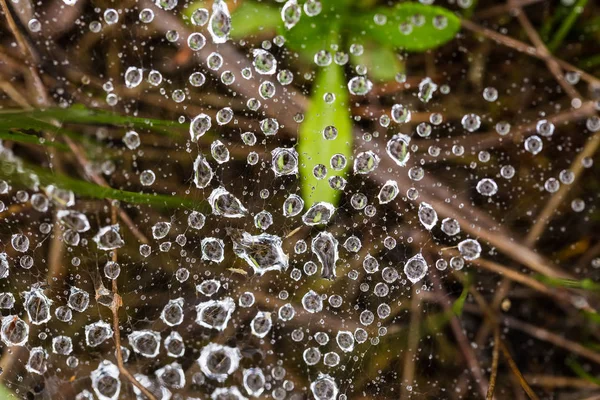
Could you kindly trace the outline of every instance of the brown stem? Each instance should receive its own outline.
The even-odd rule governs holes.
[[[527,380],[531,385],[544,387],[549,389],[562,388],[574,388],[597,389],[599,385],[586,379],[569,377],[548,375],[532,375],[534,374],[525,376]]]
[[[497,324],[494,333],[494,346],[492,356],[492,368],[488,390],[486,397],[486,400],[491,400],[493,397],[496,381],[498,369],[499,347],[500,338],[499,333],[499,328]]]
[[[531,388],[518,368],[516,364],[504,342],[500,341],[499,344],[504,356],[506,359],[512,372],[517,378],[523,389],[528,396],[532,400],[539,400],[539,398]]]
[[[157,400],[155,396],[145,387],[125,368],[121,346],[120,326],[118,313],[119,309],[122,305],[122,299],[118,292],[118,288],[117,279],[112,279],[112,284],[113,300],[110,307],[113,317],[113,328],[115,341],[117,365],[121,374],[124,376],[146,396],[149,400]],[[112,224],[117,224],[117,217],[118,209],[111,201],[111,218]],[[112,261],[117,262],[118,253],[116,249],[112,251]]]
[[[558,63],[562,68],[579,73],[580,76],[589,83],[595,86],[600,86],[600,79],[582,70],[563,60],[554,57],[550,54],[546,53],[541,53],[534,47],[520,41],[479,25],[469,20],[462,20],[461,23],[462,27],[466,29],[479,34],[495,41],[498,43],[511,48],[515,50],[532,56],[545,61],[551,59]]]
[[[600,364],[600,354],[578,343],[565,338],[557,334],[531,324],[509,317],[505,317],[501,320],[507,327],[519,330],[541,341],[547,342],[581,356],[595,362],[595,363]]]
[[[555,78],[564,90],[568,93],[571,98],[581,98],[581,97],[577,90],[570,84],[566,80],[563,72],[559,64],[552,56],[527,16],[519,6],[516,10],[517,18],[531,41],[535,46],[538,53],[546,55],[545,61],[549,71],[553,74]]]
[[[477,384],[481,396],[485,398],[487,394],[487,389],[489,385],[487,380],[483,374],[481,367],[477,358],[473,351],[468,339],[463,331],[463,329],[459,320],[454,314],[448,301],[442,301],[442,307],[444,308],[445,312],[452,316],[450,319],[450,325],[455,338],[469,368],[469,370]],[[435,272],[430,275],[435,288],[440,294],[442,298],[447,299],[448,297],[439,278]]]
[[[513,359],[508,348],[498,335],[498,345],[508,363],[511,370],[519,382],[522,388],[531,400],[538,400],[538,396],[533,391],[530,386],[521,373]],[[471,293],[489,321],[499,333],[499,320],[495,313],[495,311],[491,309],[481,294],[475,290],[472,290]]]
[[[400,399],[409,399],[411,396],[411,392],[406,389],[407,385],[413,385],[415,370],[416,352],[418,351],[418,347],[420,336],[421,313],[419,309],[420,305],[420,297],[418,293],[417,285],[413,286],[411,301],[411,316],[409,326],[408,341],[404,355],[404,363],[402,379],[403,385]]]

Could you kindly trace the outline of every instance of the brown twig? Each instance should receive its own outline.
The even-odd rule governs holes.
[[[495,5],[477,12],[475,13],[474,17],[478,19],[486,19],[502,15],[512,11],[515,6],[523,7],[539,3],[545,0],[518,0],[513,2],[509,2],[502,4]]]
[[[517,378],[523,389],[528,396],[532,400],[538,400],[539,398],[532,389],[529,385],[516,364],[504,342],[500,341],[499,344],[504,356],[506,359],[512,372]]]
[[[411,309],[407,343],[405,352],[404,353],[404,361],[402,377],[403,387],[402,385],[401,399],[409,399],[412,393],[406,389],[407,385],[413,385],[413,382],[415,374],[415,369],[416,353],[418,349],[420,336],[419,327],[421,323],[420,298],[416,284],[413,288],[411,298]]]
[[[477,358],[473,351],[468,339],[462,329],[460,321],[454,314],[448,301],[442,301],[442,306],[448,315],[452,315],[450,318],[450,326],[460,349],[469,367],[469,370],[477,384],[480,394],[484,399],[487,395],[489,383],[483,374],[481,367]],[[447,295],[439,278],[435,272],[430,275],[435,288],[441,295],[442,299],[448,299]]]
[[[531,41],[535,46],[538,53],[546,56],[545,61],[549,71],[553,74],[555,78],[564,90],[568,93],[571,98],[581,98],[581,96],[573,86],[566,81],[564,74],[560,66],[556,60],[551,54],[547,48],[525,13],[520,7],[515,7],[516,14],[517,18]]]
[[[547,342],[588,359],[600,365],[600,354],[578,343],[565,338],[557,334],[526,322],[509,317],[504,317],[502,320],[503,324],[508,327],[522,331],[535,338],[542,341]]]
[[[522,388],[531,400],[538,400],[537,396],[523,376],[513,359],[508,348],[499,336],[497,336],[498,341],[498,345],[508,363],[511,370],[519,382]],[[475,290],[471,290],[471,293],[491,325],[495,326],[494,330],[499,332],[499,321],[493,309],[491,309],[481,294]]]
[[[121,374],[124,376],[146,396],[149,400],[157,400],[155,396],[145,387],[125,368],[121,346],[121,342],[119,316],[119,309],[122,305],[122,299],[118,292],[118,288],[117,279],[112,279],[112,291],[113,299],[110,308],[113,318],[113,328],[115,341],[117,365]],[[111,218],[112,224],[117,224],[117,217],[118,209],[111,201]],[[116,249],[112,251],[112,261],[117,263],[118,254]]]
[[[526,379],[531,385],[544,387],[549,389],[564,388],[572,388],[595,389],[599,388],[597,384],[586,379],[569,377],[548,375],[525,375]]]
[[[491,400],[493,397],[496,381],[498,369],[499,348],[500,336],[500,330],[497,324],[494,333],[494,344],[492,356],[492,368],[488,390],[486,397],[486,400]]]
[[[563,60],[556,58],[550,54],[546,53],[540,53],[537,49],[518,40],[481,26],[469,20],[462,20],[461,25],[466,29],[479,34],[495,41],[498,43],[511,48],[515,50],[532,56],[544,61],[551,59],[558,63],[562,68],[579,73],[580,76],[589,83],[597,87],[600,86],[600,79]]]

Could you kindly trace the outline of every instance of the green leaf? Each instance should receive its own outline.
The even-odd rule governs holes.
[[[267,5],[267,4],[244,0],[241,4],[232,14],[232,27],[230,36],[234,39],[239,39],[259,33],[264,32],[274,32],[284,25],[280,13],[277,7]]]
[[[364,52],[359,56],[352,55],[351,57],[353,65],[363,65],[367,67],[368,75],[373,79],[371,80],[382,82],[394,80],[397,73],[404,72],[404,63],[400,61],[396,53],[393,49],[369,42],[363,44]]]
[[[437,47],[453,39],[460,28],[460,19],[450,11],[441,7],[425,5],[418,3],[407,2],[398,4],[391,8],[383,7],[352,17],[352,24],[348,27],[360,28],[366,38],[374,40],[382,45],[409,51],[423,51]],[[440,30],[433,25],[433,19],[439,16],[446,17],[447,26]],[[411,23],[412,29],[411,33],[405,34],[400,31],[399,26],[403,23]],[[387,19],[385,24],[379,26],[373,21],[376,14],[384,15]],[[410,22],[416,14],[424,17],[424,23],[420,26],[416,26]]]
[[[102,110],[89,109],[82,105],[75,105],[68,108],[53,108],[42,110],[9,110],[0,112],[0,128],[11,129],[17,128],[22,129],[32,129],[63,134],[74,139],[89,140],[78,133],[69,130],[62,127],[58,127],[48,121],[54,120],[61,123],[109,125],[129,127],[141,129],[148,129],[169,137],[181,137],[172,130],[175,129],[184,129],[188,126],[174,121],[140,117],[126,116]]]
[[[58,174],[50,170],[32,165],[28,165],[22,164],[22,172],[9,174],[5,171],[13,169],[15,163],[0,161],[0,172],[3,178],[13,183],[21,183],[29,178],[27,175],[33,173],[38,177],[39,182],[42,186],[55,185],[63,189],[70,190],[80,196],[99,199],[111,199],[118,200],[129,203],[154,205],[160,207],[173,208],[184,207],[196,209],[206,208],[206,203],[176,196],[127,191],[101,186],[85,181],[72,178],[62,174]]]
[[[45,140],[37,136],[14,131],[0,131],[0,139],[21,143],[40,145],[46,147],[52,147],[62,151],[67,151],[69,150],[68,146],[67,146],[62,143],[49,140]]]
[[[297,150],[299,154],[300,162],[301,193],[307,207],[317,202],[324,201],[336,205],[341,193],[331,188],[328,182],[328,178],[337,174],[345,177],[352,153],[352,130],[351,117],[348,105],[348,95],[343,68],[337,64],[333,63],[318,72],[312,91],[311,101],[299,131],[299,142]],[[338,153],[343,154],[348,160],[345,171],[331,171],[330,166],[330,160],[333,155]],[[313,174],[313,168],[318,164],[324,164],[328,169],[329,173],[325,179],[317,180]],[[333,140],[324,140],[322,133],[323,129],[331,124],[338,129],[338,136]],[[331,104],[327,104],[323,98],[325,93],[334,93],[337,99]]]
[[[469,286],[468,281],[465,281],[465,286],[464,286],[461,294],[457,300],[453,303],[452,308],[453,313],[457,316],[461,316],[462,314],[465,302],[468,295],[469,290]]]
[[[574,358],[568,358],[566,363],[572,370],[576,375],[583,379],[593,383],[600,386],[600,379],[597,378],[588,373],[581,364],[577,362]]]
[[[17,399],[18,397],[4,385],[0,384],[0,399],[4,400],[9,399]]]
[[[315,53],[321,50],[331,50],[331,45],[335,43],[343,43],[339,28],[347,19],[348,8],[343,0],[322,2],[323,9],[318,15],[311,17],[303,13],[298,23],[290,29],[286,29],[282,24],[279,29],[279,34],[285,37],[287,47],[299,53],[307,60],[312,60]]]
[[[558,287],[579,289],[591,291],[600,292],[600,284],[595,282],[591,279],[587,278],[580,280],[561,278],[548,277],[548,276],[538,274],[534,276],[536,280],[553,287]]]
[[[262,32],[273,32],[283,26],[283,22],[281,18],[280,9],[277,5],[270,5],[260,2],[244,0],[241,4],[231,11],[232,23],[230,38],[237,40]],[[202,1],[198,1],[193,3],[183,11],[184,20],[189,23],[192,15],[194,11],[200,8],[206,8],[210,11],[212,2]]]

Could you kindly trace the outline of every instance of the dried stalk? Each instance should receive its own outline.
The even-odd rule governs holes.
[[[535,46],[538,53],[547,56],[545,60],[548,69],[554,76],[557,81],[561,86],[569,95],[573,99],[581,97],[577,90],[570,84],[566,80],[563,72],[558,62],[554,59],[528,18],[520,7],[516,9],[517,18],[531,41]]]
[[[504,342],[500,341],[499,344],[504,356],[506,359],[512,372],[517,378],[523,389],[528,396],[532,400],[539,400],[539,397],[535,393],[527,382],[522,374],[518,368],[516,364]]]
[[[112,279],[112,291],[113,299],[110,308],[113,318],[113,328],[115,341],[117,365],[121,374],[124,376],[146,396],[149,400],[157,400],[155,396],[134,377],[126,368],[124,364],[121,346],[120,326],[118,313],[119,309],[122,305],[122,299],[118,292],[118,288],[117,279]],[[116,224],[118,209],[111,201],[111,218],[112,224]],[[112,251],[112,261],[117,263],[118,254],[116,249]]]
[[[508,363],[511,370],[519,382],[522,388],[531,400],[538,400],[538,397],[527,382],[518,368],[505,344],[498,335],[498,345]],[[483,297],[475,290],[471,290],[471,293],[489,321],[495,328],[495,332],[499,330],[499,321],[494,311],[489,306]]]
[[[531,383],[531,385],[544,387],[549,389],[562,388],[570,388],[593,389],[597,389],[598,385],[585,379],[560,376],[544,375],[525,375],[527,381]]]
[[[474,353],[468,339],[463,331],[461,324],[458,318],[454,315],[448,300],[447,302],[448,297],[439,278],[435,272],[430,275],[435,288],[440,294],[441,298],[447,300],[440,302],[445,312],[452,316],[450,319],[450,326],[460,349],[479,390],[481,396],[485,398],[487,395],[489,383],[483,374],[477,357]]]
[[[600,354],[578,343],[565,338],[557,334],[531,324],[509,317],[502,318],[502,323],[508,327],[522,331],[535,338],[542,341],[547,342],[588,359],[600,365]]]
[[[411,297],[411,313],[408,334],[408,340],[404,354],[404,362],[402,378],[402,389],[400,400],[409,399],[411,396],[411,392],[406,389],[407,385],[412,385],[415,374],[415,362],[416,354],[420,337],[419,327],[421,323],[420,297],[418,293],[417,285],[414,284]]]
[[[600,86],[600,79],[563,60],[557,58],[548,53],[541,53],[534,47],[520,41],[479,25],[469,20],[462,20],[461,25],[466,29],[479,34],[497,42],[498,43],[511,48],[515,50],[532,56],[544,61],[553,60],[560,66],[568,70],[576,72],[585,80],[589,83],[597,87]]]
[[[486,400],[491,400],[493,397],[496,381],[498,369],[499,347],[500,337],[499,332],[499,328],[497,325],[494,331],[494,346],[492,356],[492,368],[488,390],[486,397]]]

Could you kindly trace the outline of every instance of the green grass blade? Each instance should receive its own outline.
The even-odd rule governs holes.
[[[453,39],[460,28],[460,20],[453,12],[441,7],[424,5],[419,3],[405,2],[392,7],[381,7],[351,18],[352,22],[349,26],[350,28],[359,26],[364,33],[364,38],[376,41],[382,45],[409,51],[423,51],[437,47]],[[441,30],[433,26],[433,19],[441,15],[447,19],[447,26]],[[408,34],[401,33],[398,26],[403,23],[408,23],[412,25],[412,31]],[[386,23],[378,26],[374,21],[375,14],[380,14],[387,17]],[[416,26],[410,22],[416,14],[424,17],[424,23],[420,26]]]
[[[82,105],[75,105],[67,109],[58,108],[54,108],[42,110],[12,110],[0,112],[0,127],[13,128],[32,129],[56,132],[60,130],[60,134],[65,134],[76,139],[82,136],[63,128],[59,128],[47,121],[55,120],[61,123],[122,126],[143,129],[149,129],[167,136],[175,137],[180,136],[171,131],[174,129],[185,129],[186,125],[174,121],[130,116],[125,116],[103,110],[89,109]]]
[[[35,135],[31,135],[19,132],[13,131],[14,132],[6,131],[0,131],[0,139],[7,140],[20,143],[40,145],[46,147],[52,147],[62,151],[67,151],[69,150],[68,146],[67,146],[62,143],[43,139]]]
[[[585,380],[593,383],[600,386],[600,379],[593,376],[588,373],[581,364],[580,364],[572,358],[568,358],[566,363],[577,376]]]
[[[232,24],[230,38],[237,40],[251,36],[263,32],[273,32],[284,26],[281,18],[280,9],[281,5],[270,5],[254,1],[245,0],[231,12]],[[210,11],[212,2],[204,1],[198,1],[193,3],[183,11],[184,20],[189,23],[193,12],[200,8],[205,8]]]
[[[232,20],[233,22],[230,37],[236,40],[249,37],[256,34],[267,32],[276,32],[283,24],[280,13],[277,7],[270,6],[266,4],[245,0],[232,14]]]
[[[337,153],[343,154],[348,160],[346,170],[335,173],[345,176],[352,154],[352,132],[351,117],[348,105],[348,93],[343,68],[337,64],[333,63],[318,72],[312,91],[311,102],[299,131],[299,142],[297,150],[299,154],[300,162],[301,193],[307,207],[319,201],[325,201],[336,205],[341,193],[329,187],[328,178],[334,175],[330,168],[330,158]],[[325,179],[317,180],[313,174],[313,168],[318,164],[324,164],[330,172]],[[337,138],[333,140],[324,140],[322,133],[323,129],[330,125],[335,126],[338,130]],[[335,102],[328,104],[323,99],[325,93],[334,93],[336,98]]]
[[[556,51],[563,41],[573,26],[573,25],[587,4],[588,0],[578,0],[572,7],[570,12],[566,18],[565,18],[560,26],[549,43],[547,47],[552,52]]]
[[[375,45],[371,42],[363,44],[364,52],[359,56],[352,55],[352,63],[355,65],[363,65],[367,67],[368,74],[373,81],[383,82],[388,81],[393,81],[397,73],[404,72],[404,63],[400,61],[395,51],[391,48]]]
[[[79,196],[100,199],[110,199],[117,200],[129,203],[153,205],[159,207],[173,208],[184,207],[195,209],[206,209],[206,203],[170,195],[151,194],[121,190],[113,188],[100,186],[86,181],[80,180],[56,173],[50,170],[30,165],[23,164],[24,173],[32,173],[37,176],[41,185],[46,186],[52,184],[64,189],[72,191]],[[17,174],[3,176],[2,178],[15,183],[20,183],[24,180]],[[0,174],[3,174],[5,167],[13,165],[7,162],[0,162]]]
[[[454,314],[455,315],[460,317],[462,314],[464,307],[465,302],[467,298],[469,290],[469,284],[465,284],[462,291],[461,295],[455,300],[452,306],[452,310]]]
[[[534,277],[539,281],[550,286],[557,287],[569,288],[600,292],[600,284],[595,282],[588,278],[580,280],[550,277],[538,274]]]

